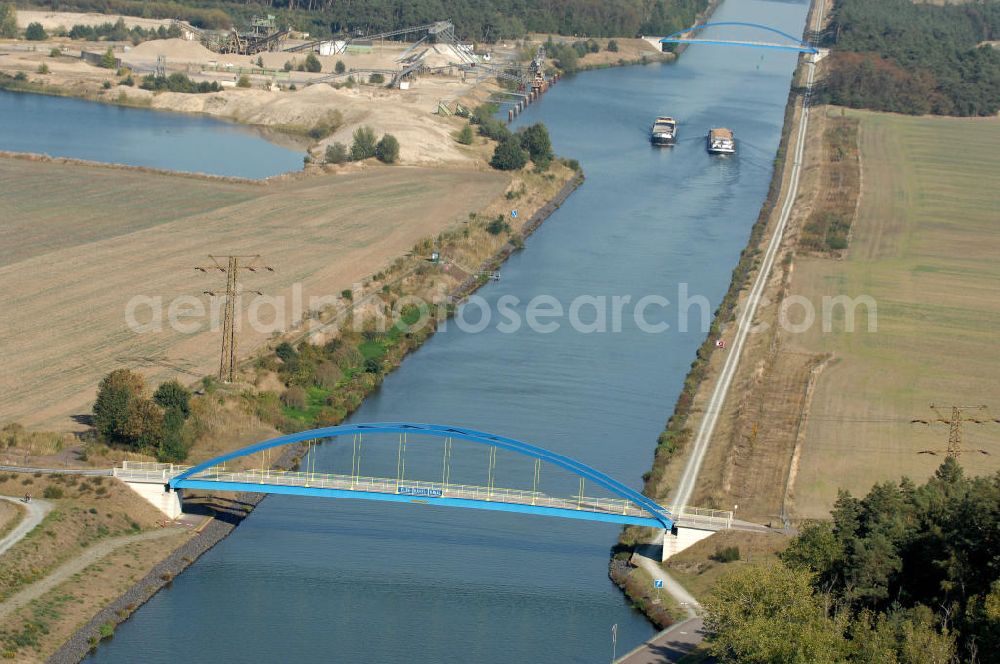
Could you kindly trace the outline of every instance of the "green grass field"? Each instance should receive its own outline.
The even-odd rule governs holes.
[[[1000,259],[1000,119],[917,118],[866,112],[850,112],[861,119],[862,197],[846,259],[799,258],[796,262],[790,293],[806,295],[818,308],[822,295],[872,296],[877,303],[877,332],[866,333],[863,315],[854,334],[843,332],[843,317],[835,318],[832,334],[816,328],[794,337],[792,343],[805,353],[829,352],[834,358],[820,378],[813,398],[793,498],[796,517],[818,517],[826,515],[841,486],[861,494],[877,481],[894,480],[905,474],[919,481],[934,471],[944,457],[918,454],[918,450],[945,449],[949,437],[947,424],[913,424],[911,420],[936,418],[928,405],[977,404],[990,405],[992,418],[1000,418]],[[962,464],[975,475],[1000,469],[1000,423],[965,426],[966,447],[984,449],[990,454],[966,453]]]

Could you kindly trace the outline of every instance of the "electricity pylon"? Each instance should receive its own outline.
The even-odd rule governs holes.
[[[949,438],[946,450],[922,450],[917,454],[924,454],[935,455],[944,453],[946,457],[958,459],[963,453],[962,437],[963,433],[963,423],[968,422],[979,424],[983,424],[987,422],[998,422],[989,417],[987,405],[952,405],[950,416],[946,416],[934,403],[929,406],[939,417],[933,422],[949,424]],[[969,450],[985,455],[990,453],[982,449]],[[929,424],[928,420],[911,420],[915,423]],[[980,416],[966,415],[970,411],[976,411]]]
[[[238,277],[241,270],[255,272],[260,268],[274,273],[274,268],[259,263],[261,255],[243,256],[238,255],[220,256],[208,255],[214,265],[194,268],[206,274],[210,270],[216,270],[226,273],[227,279],[225,294],[226,299],[224,311],[223,334],[219,373],[219,380],[229,383],[234,382],[237,367],[236,356],[236,302],[239,294],[238,285]],[[203,291],[208,295],[213,297],[222,293],[211,291]],[[261,296],[261,291],[247,291]],[[221,264],[220,260],[225,260],[226,265]]]

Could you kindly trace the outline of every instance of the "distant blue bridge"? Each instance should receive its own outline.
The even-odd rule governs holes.
[[[706,44],[738,46],[800,52],[812,54],[818,53],[818,49],[794,36],[774,28],[761,24],[742,22],[709,22],[679,31],[660,39],[660,43],[689,44]],[[782,36],[793,43],[780,43],[760,41],[705,39],[691,36],[709,27],[720,27],[723,26],[737,26],[754,28]]]
[[[675,525],[674,515],[652,499],[593,468],[573,459],[518,440],[465,428],[428,424],[402,423],[375,423],[335,426],[285,435],[228,453],[191,467],[128,462],[114,473],[127,482],[164,482],[171,488],[282,494],[401,502],[513,512],[653,527],[670,531]],[[353,448],[352,471],[350,475],[276,471],[266,468],[246,470],[226,470],[220,466],[226,462],[287,444],[351,437]],[[451,445],[454,439],[490,447],[488,486],[475,486],[452,483],[450,476]],[[409,435],[444,440],[441,482],[416,481],[405,478],[405,447]],[[396,478],[365,477],[361,473],[362,437],[370,434],[396,434],[400,438]],[[493,486],[497,449],[507,450],[535,459],[535,468],[532,491]],[[563,498],[550,496],[538,491],[541,462],[559,467],[579,477],[579,494]],[[614,498],[601,498],[584,495],[586,481],[611,492]],[[732,513],[721,513],[713,520],[714,528],[727,527]]]

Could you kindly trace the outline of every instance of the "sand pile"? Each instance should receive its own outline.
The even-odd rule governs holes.
[[[468,57],[464,57],[454,46],[443,44],[436,44],[424,51],[423,60],[424,64],[429,67],[440,67],[452,64],[463,64],[468,62]]]
[[[155,61],[158,55],[165,55],[169,61],[182,62],[204,63],[211,61],[218,60],[220,56],[206,48],[198,42],[175,38],[163,40],[154,40],[141,43],[128,51],[123,58],[127,61]]]

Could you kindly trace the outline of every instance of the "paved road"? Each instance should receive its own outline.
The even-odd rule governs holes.
[[[161,529],[148,531],[134,535],[128,535],[107,539],[87,548],[79,555],[60,566],[49,574],[0,603],[0,619],[31,602],[121,546],[134,542],[161,538],[179,532],[179,527],[167,527]]]
[[[24,503],[18,498],[0,495],[0,499],[20,505],[27,509],[27,515],[9,534],[0,539],[0,556],[24,537],[41,522],[52,507],[51,503],[43,500],[34,499],[29,503]]]
[[[113,475],[113,469],[75,468],[58,468],[36,467],[0,465],[0,471],[7,472],[29,473],[58,474],[74,475],[97,476],[109,476]]]
[[[631,560],[648,573],[653,579],[664,579],[664,589],[686,613],[689,619],[697,616],[701,608],[698,600],[677,582],[661,567],[658,559],[659,547],[650,546],[643,549],[638,549]],[[654,557],[649,556],[654,553]]]
[[[674,625],[659,634],[642,646],[616,661],[616,664],[662,664],[670,662],[676,662],[694,650],[703,638],[702,629],[703,625],[702,618],[696,616]]]

